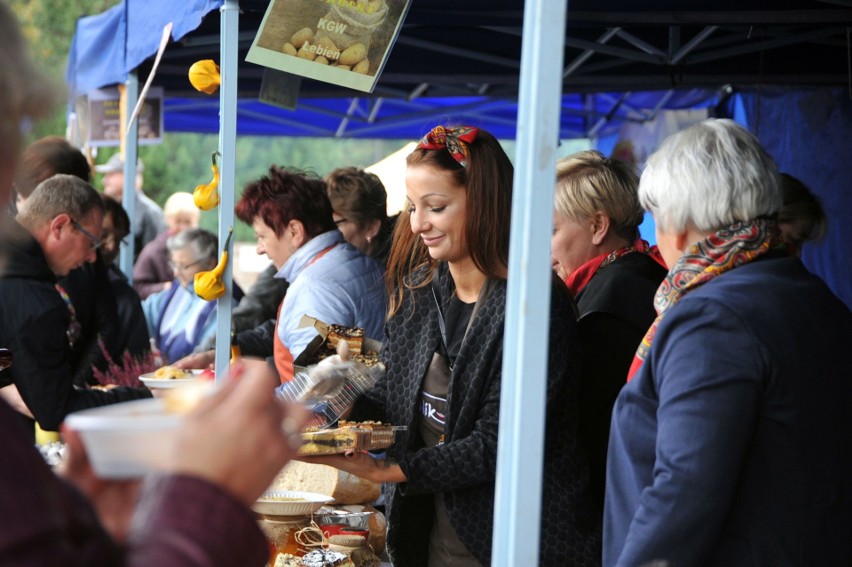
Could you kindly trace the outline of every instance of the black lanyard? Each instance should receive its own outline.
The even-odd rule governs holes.
[[[440,333],[442,342],[449,366],[451,371],[453,365],[449,358],[449,352],[446,331],[446,325],[440,300],[441,292],[438,281],[438,273],[437,269],[433,273],[431,284],[432,294],[437,308]],[[493,280],[487,278],[477,297],[477,300],[465,330],[465,333],[462,339],[462,345],[466,337],[479,310],[493,287]]]

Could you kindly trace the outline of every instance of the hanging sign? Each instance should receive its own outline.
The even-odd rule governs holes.
[[[410,4],[410,0],[272,0],[246,58],[247,61],[293,74],[366,92],[372,92],[390,53]]]
[[[301,77],[269,68],[264,69],[258,99],[261,102],[289,110],[294,110],[297,104],[299,91],[301,83]]]
[[[120,146],[121,132],[119,97],[118,89],[112,89],[99,89],[87,93],[88,103],[88,137],[87,144],[92,147],[99,146]],[[163,121],[163,104],[164,92],[162,87],[153,87],[138,110],[138,143],[145,145],[162,143]]]

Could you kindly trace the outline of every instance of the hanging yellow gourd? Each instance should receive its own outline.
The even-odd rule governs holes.
[[[201,184],[196,187],[193,193],[194,202],[197,207],[202,210],[209,210],[215,208],[219,203],[218,187],[220,178],[219,168],[217,164],[217,156],[220,156],[219,152],[212,153],[212,165],[211,169],[213,174],[213,178],[208,184]]]
[[[222,277],[228,261],[228,248],[233,232],[233,227],[230,227],[219,263],[211,271],[201,272],[197,273],[194,278],[194,290],[196,294],[203,299],[210,301],[215,300],[224,295],[226,290],[225,284]]]
[[[195,62],[190,68],[188,74],[190,82],[195,89],[209,95],[215,93],[218,89],[221,82],[221,77],[219,67],[214,61],[209,59]]]

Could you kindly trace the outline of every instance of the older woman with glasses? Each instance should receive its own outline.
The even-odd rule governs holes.
[[[210,232],[200,228],[192,228],[180,232],[170,237],[167,242],[171,265],[175,277],[170,287],[150,296],[143,301],[143,307],[150,335],[167,361],[174,362],[192,353],[215,334],[216,318],[216,301],[205,301],[194,293],[194,278],[196,274],[213,269],[217,263],[218,249],[216,236]],[[244,293],[235,283],[232,302],[235,306]]]
[[[332,206],[335,225],[347,241],[363,253],[369,255],[382,265],[386,263],[395,219],[387,216],[387,196],[385,187],[376,175],[355,167],[345,167],[334,170],[325,176],[328,194]]]

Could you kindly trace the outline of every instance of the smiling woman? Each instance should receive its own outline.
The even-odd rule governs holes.
[[[373,481],[392,483],[388,500],[388,545],[394,564],[412,566],[476,566],[490,564],[498,429],[513,165],[492,134],[473,127],[434,127],[408,158],[406,179],[408,206],[397,223],[388,264],[387,285],[393,296],[381,356],[388,373],[355,404],[350,419],[379,421],[406,427],[383,460],[364,454],[311,458]],[[565,286],[554,277],[552,291],[540,553],[541,565],[598,565],[600,539],[598,515],[589,498],[587,464],[579,446],[576,394],[578,387],[575,308]]]

